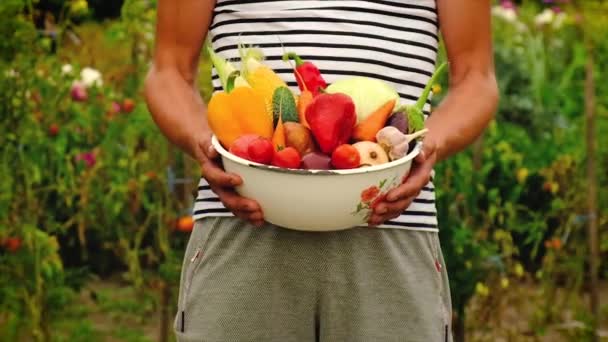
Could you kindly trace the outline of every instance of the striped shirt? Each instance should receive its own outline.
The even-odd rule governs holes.
[[[295,92],[298,88],[291,66],[280,59],[285,51],[292,51],[317,65],[328,84],[348,76],[367,76],[385,81],[397,90],[403,104],[410,104],[416,101],[435,69],[438,46],[438,24],[435,0],[217,0],[209,35],[215,51],[224,58],[238,60],[238,43],[260,47],[266,56],[266,62]],[[380,228],[394,228],[437,231],[437,225],[434,187],[432,180],[402,215],[383,224]],[[205,180],[201,179],[194,207],[194,218],[232,215],[222,204],[209,187]],[[222,89],[219,78],[213,69],[212,80],[215,92]],[[424,107],[425,115],[429,115],[430,103]]]

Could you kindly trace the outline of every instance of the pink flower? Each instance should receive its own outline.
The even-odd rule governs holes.
[[[95,165],[96,161],[96,157],[94,153],[92,152],[84,152],[75,156],[75,161],[78,162],[84,162],[87,167],[89,168]]]
[[[77,102],[83,102],[87,100],[88,96],[86,88],[84,84],[80,82],[74,82],[71,89],[70,94],[73,100]]]
[[[505,9],[516,9],[516,6],[512,1],[508,0],[505,0],[501,1],[501,7]]]
[[[114,101],[113,101],[111,105],[111,112],[115,114],[120,112],[121,110],[121,106],[118,102]]]

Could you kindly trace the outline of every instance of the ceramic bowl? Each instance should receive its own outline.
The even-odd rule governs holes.
[[[400,184],[409,173],[413,160],[420,150],[420,143],[406,157],[377,166],[345,170],[305,170],[285,169],[253,162],[239,157],[227,151],[214,136],[211,143],[221,156],[225,170],[240,176],[244,182],[235,189],[242,196],[256,200],[262,208],[265,220],[270,223],[285,228],[304,231],[331,231],[342,230],[360,226],[367,226],[367,220],[375,204],[381,201],[387,192]]]

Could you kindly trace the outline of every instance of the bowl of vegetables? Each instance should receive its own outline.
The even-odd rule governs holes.
[[[226,171],[240,175],[244,183],[236,188],[237,192],[243,196],[254,199],[259,203],[264,213],[265,220],[275,225],[296,230],[313,231],[335,231],[365,225],[373,209],[383,198],[389,190],[400,184],[410,171],[412,161],[419,151],[419,146],[402,158],[388,163],[357,169],[338,170],[324,169],[288,169],[254,162],[237,156],[224,149],[217,139],[213,136],[213,144],[220,154]],[[314,162],[327,163],[322,157]]]
[[[301,92],[291,91],[284,81],[262,62],[261,52],[251,49],[243,51],[240,70],[218,56],[207,46],[212,62],[220,77],[224,90],[213,95],[208,105],[207,120],[213,132],[212,144],[221,156],[224,169],[241,177],[244,182],[235,189],[241,195],[255,200],[260,204],[267,222],[284,228],[306,231],[333,231],[365,226],[375,206],[382,202],[388,192],[401,184],[410,172],[413,160],[420,151],[422,138],[426,132],[422,110],[434,81],[445,65],[439,67],[417,103],[401,105],[396,91],[380,80],[362,77],[349,77],[326,85],[320,72],[311,63],[302,61],[295,53],[285,53],[284,60],[295,60],[294,72]]]

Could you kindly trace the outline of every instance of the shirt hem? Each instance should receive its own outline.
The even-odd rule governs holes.
[[[423,227],[413,227],[397,225],[389,225],[384,224],[376,226],[359,225],[352,228],[382,229],[390,229],[407,230],[416,231],[435,232],[439,232],[439,228]],[[205,218],[228,217],[235,217],[233,214],[228,212],[229,213],[224,213],[202,214],[194,215],[193,218],[196,221]]]

